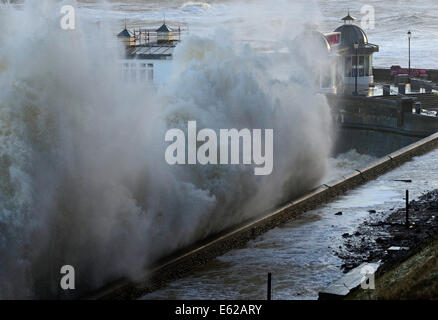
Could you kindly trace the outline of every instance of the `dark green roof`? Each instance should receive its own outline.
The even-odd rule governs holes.
[[[344,24],[336,29],[335,32],[340,32],[341,34],[341,45],[346,47],[350,47],[351,46],[355,43],[357,42],[361,45],[367,44],[368,40],[366,35],[364,31],[359,27],[355,25],[351,24]]]
[[[350,15],[350,13],[347,13],[349,14],[340,20],[347,21],[352,21],[356,20],[355,18]]]
[[[366,54],[371,54],[379,51],[379,46],[369,43],[366,35],[364,31],[359,27],[353,24],[344,24],[336,29],[335,32],[341,32],[341,48],[348,49],[349,53],[354,53],[354,43],[359,43],[359,53]]]
[[[117,37],[122,38],[128,38],[133,37],[133,35],[130,31],[125,28],[125,29],[118,34]]]
[[[161,27],[156,30],[156,32],[171,32],[171,31],[167,26],[166,24],[163,24]]]

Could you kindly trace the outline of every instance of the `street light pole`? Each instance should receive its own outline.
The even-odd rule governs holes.
[[[411,70],[411,31],[409,30],[407,34],[408,36],[408,80],[410,84]]]
[[[358,82],[358,51],[359,43],[355,42],[357,43],[354,43],[355,55],[356,55],[355,72],[355,90],[354,95],[358,95],[357,80]]]

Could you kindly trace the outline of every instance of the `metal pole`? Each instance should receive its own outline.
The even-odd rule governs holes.
[[[271,273],[268,273],[268,277],[267,290],[267,300],[271,300],[272,295],[271,282]]]
[[[411,53],[410,55],[411,47],[410,49],[411,45],[410,46],[411,41],[409,37],[409,63],[408,61],[409,65],[409,77],[411,73]]]
[[[356,62],[355,77],[355,95],[358,95],[357,87],[358,69],[358,50],[356,47]]]
[[[406,190],[406,226],[409,226],[409,190]]]
[[[409,55],[408,62],[408,80],[410,84],[411,70],[411,33],[409,30],[408,35],[408,57]]]

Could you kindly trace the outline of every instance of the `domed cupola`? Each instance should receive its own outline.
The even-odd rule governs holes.
[[[364,31],[358,26],[352,23],[356,19],[349,14],[343,18],[344,24],[336,29],[335,32],[341,32],[341,45],[345,47],[352,47],[355,43],[359,43],[359,45],[364,45],[368,44],[368,39]]]
[[[368,42],[367,36],[362,28],[354,24],[355,18],[348,13],[342,20],[345,23],[339,27],[334,31],[340,35],[340,45],[337,47],[337,51],[340,57],[341,73],[343,73],[343,83],[344,81],[345,92],[353,92],[356,94],[360,94],[361,90],[367,90],[374,80],[373,75],[373,54],[379,51],[379,47],[376,45]]]

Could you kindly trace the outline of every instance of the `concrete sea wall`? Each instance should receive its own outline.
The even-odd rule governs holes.
[[[438,131],[438,118],[424,115],[414,114],[412,112],[414,100],[410,98],[387,99],[356,96],[344,96],[328,95],[327,99],[331,107],[336,129],[336,144],[332,153],[336,154],[355,149],[360,153],[381,157],[404,147]]]
[[[177,279],[214,258],[225,253],[230,250],[244,246],[250,240],[294,218],[307,211],[312,210],[347,191],[373,179],[382,174],[400,165],[414,157],[430,151],[438,146],[438,133],[437,133],[381,158],[371,165],[361,171],[355,172],[332,184],[321,186],[301,198],[291,202],[259,219],[247,223],[239,227],[196,244],[191,248],[176,254],[162,261],[148,271],[145,277],[134,282],[122,279],[93,294],[88,298],[99,299],[136,299],[149,292],[154,291],[168,282]]]

